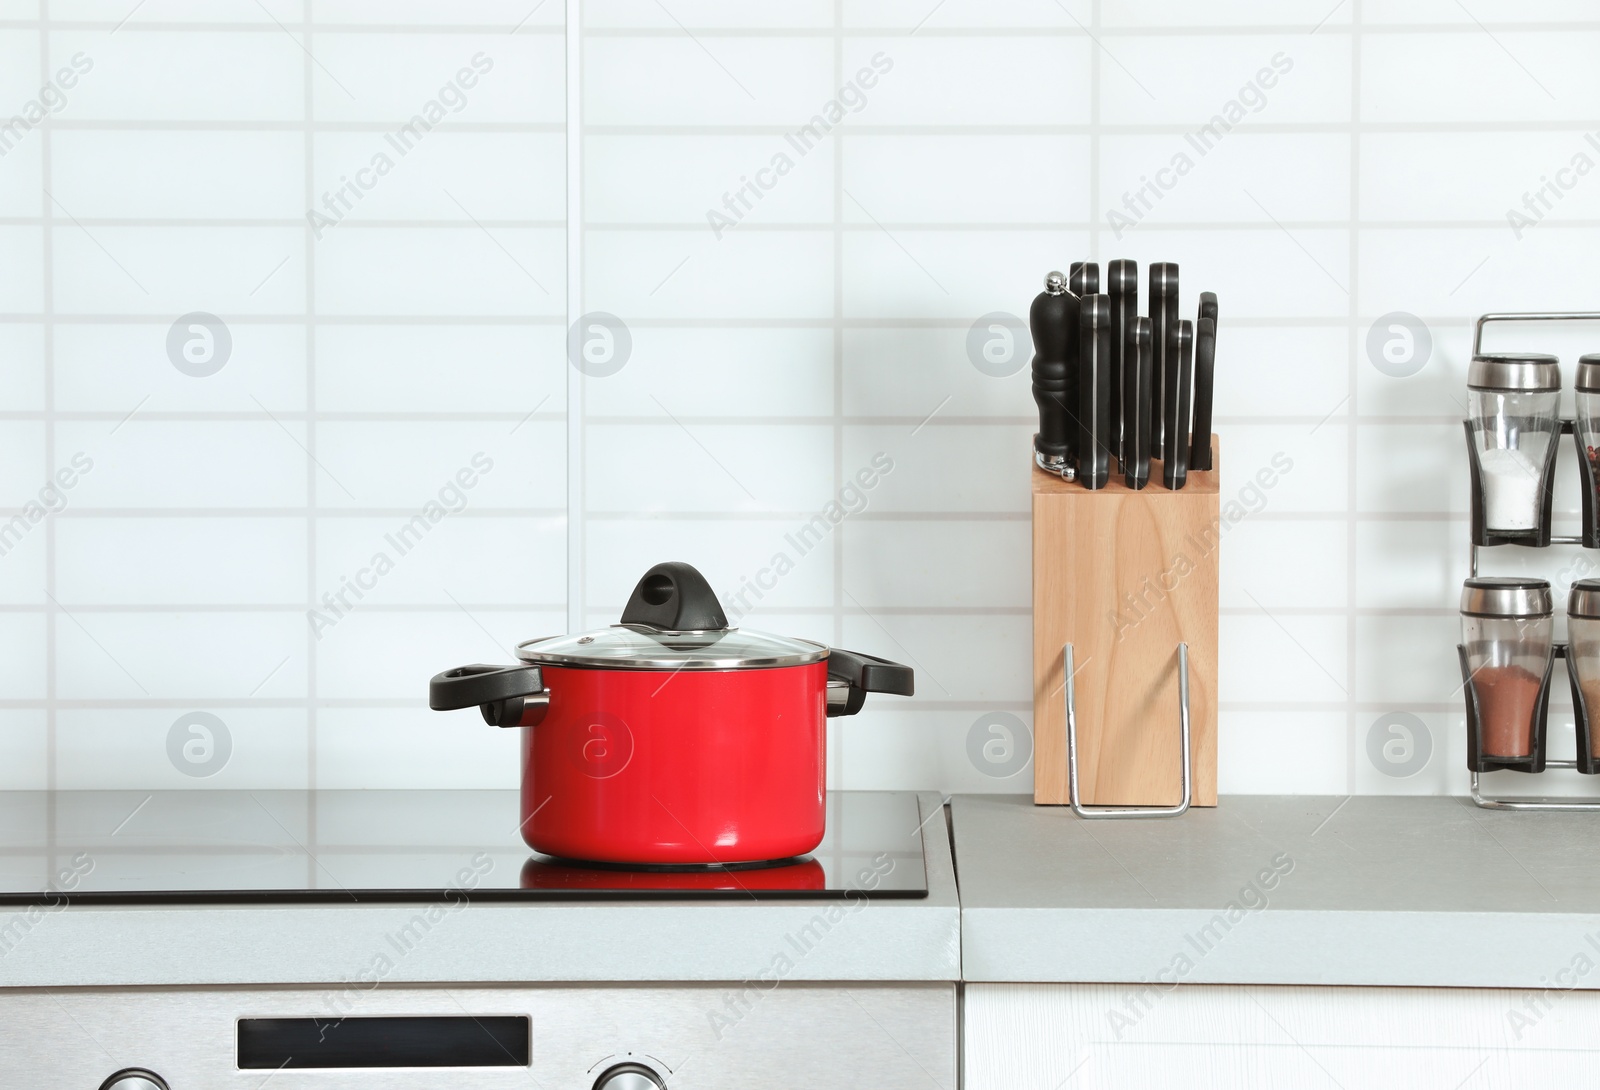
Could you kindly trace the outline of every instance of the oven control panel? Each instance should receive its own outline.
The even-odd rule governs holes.
[[[836,983],[762,978],[742,982],[659,985],[580,983],[573,984],[309,986],[0,989],[0,1090],[34,1086],[76,1090],[391,1090],[437,1090],[441,1086],[469,1086],[477,1090],[741,1090],[781,1072],[786,1085],[801,1087],[872,1085],[875,1090],[920,1090],[957,1085],[956,996],[952,982]]]

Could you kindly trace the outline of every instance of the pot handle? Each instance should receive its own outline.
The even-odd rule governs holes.
[[[830,648],[827,661],[828,679],[827,717],[835,717],[856,714],[861,709],[868,691],[906,696],[914,695],[914,673],[911,668],[891,661],[862,653]]]
[[[429,705],[432,710],[440,711],[479,707],[485,722],[492,726],[513,727],[536,725],[543,717],[549,702],[549,693],[544,689],[540,667],[528,664],[509,666],[475,664],[458,667],[438,674],[430,680]]]

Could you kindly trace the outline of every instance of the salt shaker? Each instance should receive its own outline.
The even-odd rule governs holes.
[[[1580,357],[1575,384],[1576,428],[1586,456],[1593,470],[1592,477],[1600,483],[1600,353],[1590,353]]]
[[[1485,529],[1496,535],[1532,534],[1538,530],[1551,445],[1559,434],[1558,404],[1561,381],[1557,357],[1548,354],[1475,354],[1468,368],[1470,426],[1480,471]]]
[[[1461,601],[1462,639],[1466,655],[1470,689],[1469,698],[1475,705],[1478,736],[1474,751],[1486,759],[1499,762],[1531,762],[1535,754],[1536,728],[1547,681],[1554,659],[1553,597],[1547,580],[1507,577],[1478,577],[1465,580]]]

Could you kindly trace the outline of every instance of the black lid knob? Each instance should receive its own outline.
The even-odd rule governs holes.
[[[726,630],[729,626],[725,613],[709,583],[697,569],[685,562],[667,562],[653,566],[637,584],[621,616],[621,623],[642,625],[669,631]]]

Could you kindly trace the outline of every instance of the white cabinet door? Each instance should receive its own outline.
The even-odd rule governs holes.
[[[1336,1090],[1548,1088],[1600,1086],[1600,991],[1600,970],[1573,965],[1555,970],[1546,991],[1347,987],[1034,985],[968,984],[964,990],[964,1090],[1289,1090],[1303,1087]]]

